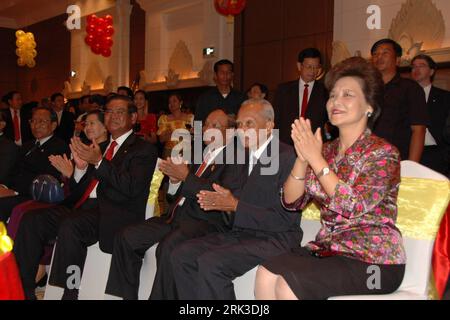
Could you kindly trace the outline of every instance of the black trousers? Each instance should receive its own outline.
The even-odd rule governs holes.
[[[67,230],[67,224],[62,222],[69,217],[73,219],[95,210],[96,202],[92,200],[88,200],[80,209],[76,210],[61,206],[32,210],[25,213],[21,221],[16,237],[14,247],[14,252],[18,265],[25,293],[28,298],[32,298],[34,294],[35,284],[35,278],[44,249],[47,244],[53,241],[58,237],[58,250],[64,247],[64,240],[66,231],[58,232],[60,226],[64,226],[64,230]],[[57,257],[55,252],[54,260],[52,264],[52,274],[57,271],[56,262]],[[65,282],[59,281],[60,284]]]
[[[449,164],[445,155],[437,146],[425,146],[423,151],[422,156],[420,163],[446,176],[449,172]]]
[[[216,227],[206,221],[196,219],[186,216],[182,218],[177,218],[170,224],[166,224],[166,217],[156,217],[149,219],[142,223],[130,226],[126,228],[116,235],[114,244],[114,248],[106,291],[107,294],[118,296],[128,300],[138,300],[138,295],[140,271],[142,266],[142,261],[147,250],[155,244],[159,242],[156,252],[157,264],[157,268],[150,299],[158,300],[167,299],[167,300],[176,299],[176,290],[174,282],[170,258],[173,249],[183,241],[203,236],[209,233],[217,231]]]
[[[99,210],[96,200],[89,200],[79,209],[73,210],[71,214],[66,217],[60,224],[57,234],[57,242],[54,250],[54,254],[49,282],[51,285],[67,289],[78,289],[78,287],[68,287],[68,278],[74,274],[74,270],[77,269],[79,275],[78,279],[70,278],[71,284],[77,283],[79,286],[84,266],[88,247],[99,241]]]
[[[23,202],[30,200],[32,198],[25,196],[18,195],[16,196],[0,198],[0,222],[4,222],[6,225],[6,223],[11,215],[13,208]]]
[[[179,246],[172,252],[171,259],[179,299],[184,300],[200,299],[205,300],[215,299],[220,300],[236,300],[232,281],[263,262],[268,258],[282,254],[290,250],[290,246],[272,238],[257,237],[242,231],[231,231],[224,233],[217,233],[201,238],[188,241]]]

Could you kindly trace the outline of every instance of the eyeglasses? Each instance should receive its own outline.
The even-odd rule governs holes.
[[[119,110],[113,110],[107,109],[103,112],[105,112],[105,114],[112,115],[114,114],[115,115],[123,116],[128,113],[128,110],[121,109]]]
[[[45,124],[45,125],[51,122],[51,120],[45,119],[30,119],[29,122],[31,125],[36,125]]]
[[[417,69],[421,69],[430,68],[426,65],[412,65],[411,68],[412,70]]]

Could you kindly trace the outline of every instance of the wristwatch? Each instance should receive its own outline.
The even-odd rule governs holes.
[[[320,172],[316,174],[316,176],[318,179],[329,174],[330,172],[330,171],[329,167],[324,167]]]

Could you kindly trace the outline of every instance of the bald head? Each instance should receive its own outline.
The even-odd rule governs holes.
[[[222,139],[226,144],[226,130],[233,127],[234,126],[232,118],[228,115],[221,109],[218,109],[211,112],[206,119],[203,128],[203,130],[204,134],[207,130],[212,129],[214,129],[219,130],[222,135]],[[206,139],[205,144],[209,144],[211,142],[207,140]]]
[[[253,142],[246,139],[243,141],[245,146],[254,148],[265,142],[259,140],[261,130],[265,130],[267,132],[264,136],[270,136],[274,127],[274,110],[271,104],[267,100],[261,99],[251,99],[244,102],[239,110],[237,120],[237,127],[243,131],[240,136],[248,131],[253,131],[257,138],[255,138]]]

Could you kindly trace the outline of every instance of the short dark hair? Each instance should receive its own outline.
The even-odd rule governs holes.
[[[214,72],[217,73],[219,68],[219,66],[224,65],[230,65],[231,67],[231,71],[234,71],[234,65],[231,61],[226,59],[224,59],[217,61],[214,65]]]
[[[173,92],[169,94],[168,98],[170,99],[170,97],[175,96],[181,103],[183,100],[183,99],[182,95],[178,92]]]
[[[269,90],[267,86],[261,83],[258,82],[254,82],[249,88],[246,93],[248,96],[248,94],[253,87],[258,86],[260,88],[261,92],[265,94],[265,99],[268,100],[269,92]]]
[[[403,49],[402,48],[397,42],[393,40],[388,38],[384,38],[384,39],[379,40],[373,44],[372,48],[371,49],[371,55],[374,55],[375,52],[380,45],[384,44],[388,44],[392,45],[397,57],[402,57],[403,53]]]
[[[384,84],[381,73],[373,65],[373,64],[360,57],[352,57],[340,62],[331,69],[326,76],[325,83],[328,90],[331,91],[339,79],[346,77],[353,77],[359,79],[363,93],[367,102],[373,109],[372,115],[368,120],[368,127],[372,128],[381,112],[381,108],[384,102]]]
[[[299,63],[303,63],[306,57],[307,58],[318,58],[321,65],[322,63],[322,56],[320,52],[317,48],[307,48],[303,50],[298,54],[298,61]]]
[[[97,115],[98,120],[102,123],[104,124],[104,112],[100,109],[95,109],[88,112],[83,116],[83,120],[86,120],[89,115]]]
[[[9,103],[9,100],[12,100],[16,94],[20,94],[20,92],[16,91],[11,91],[7,93],[3,98],[3,102],[7,104],[7,105],[11,105]]]
[[[97,104],[102,108],[104,108],[105,104],[105,100],[106,100],[104,96],[97,94],[95,94],[91,96],[90,95],[89,100],[90,104]]]
[[[140,93],[144,95],[144,96],[147,101],[148,96],[147,98],[147,92],[141,89],[138,90],[134,92],[134,96],[135,96]]]
[[[118,93],[121,89],[122,90],[126,91],[128,96],[133,99],[134,97],[133,91],[129,87],[125,86],[119,86],[117,90]]]
[[[431,82],[433,82],[435,77],[438,66],[436,62],[428,55],[424,54],[419,54],[412,59],[411,64],[411,65],[413,64],[415,60],[420,59],[426,61],[427,64],[429,68],[435,71],[433,75],[431,77]]]
[[[52,122],[56,122],[58,121],[58,117],[56,113],[53,109],[47,107],[41,106],[39,106],[34,108],[33,107],[31,115],[33,116],[37,111],[42,110],[49,112],[50,116],[51,123]]]
[[[83,101],[86,99],[89,99],[89,103],[90,101],[91,96],[89,95],[83,95],[79,100],[80,104],[84,102]]]
[[[125,101],[127,104],[127,109],[129,114],[136,113],[137,113],[137,108],[130,96],[119,95],[117,94],[115,95],[107,97],[106,106],[111,102],[117,100]]]
[[[50,99],[53,103],[55,101],[57,97],[63,97],[64,99],[64,95],[63,94],[58,92],[59,93],[56,93],[52,94]]]

